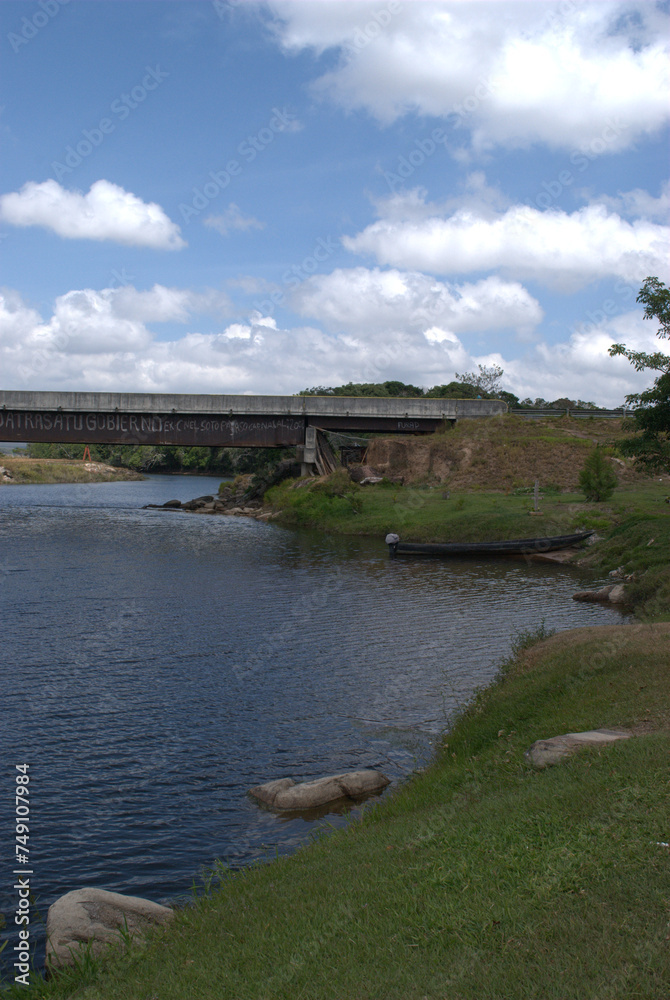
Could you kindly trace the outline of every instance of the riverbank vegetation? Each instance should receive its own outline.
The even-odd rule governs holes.
[[[627,402],[635,406],[635,420],[638,429],[641,433],[623,443],[623,450],[652,471],[667,470],[670,466],[670,356],[658,351],[650,353],[627,349],[624,344],[613,344],[609,352],[612,356],[623,355],[632,363],[637,371],[651,370],[659,373],[652,386],[645,391],[627,396]],[[644,318],[656,320],[661,324],[656,335],[662,339],[670,339],[670,289],[655,277],[647,277],[636,300],[645,306]]]
[[[161,474],[206,475],[231,477],[236,475],[260,472],[287,455],[294,456],[294,449],[227,448],[89,444],[92,460],[113,466],[126,468],[141,472]],[[86,445],[82,444],[33,443],[28,445],[27,454],[34,458],[82,459]]]
[[[275,522],[291,526],[312,527],[328,532],[382,537],[393,531],[407,542],[480,541],[557,535],[592,529],[597,533],[595,543],[574,556],[581,563],[603,574],[623,567],[623,575],[635,577],[625,585],[631,603],[640,619],[670,617],[670,477],[642,474],[631,460],[618,456],[618,440],[630,435],[629,422],[610,420],[529,420],[510,416],[460,422],[453,431],[420,438],[379,438],[371,441],[365,462],[384,479],[373,486],[360,486],[342,469],[325,479],[287,481],[267,491],[266,502],[275,512]],[[595,445],[619,483],[607,501],[591,502],[580,489],[578,477]],[[540,481],[538,512],[534,511],[534,480]]]
[[[143,479],[141,475],[134,470],[114,467],[97,461],[85,462],[78,460],[36,458],[8,455],[1,455],[0,460],[0,484],[9,485],[111,482]]]
[[[667,937],[669,885],[667,758],[670,746],[670,623],[575,629],[532,644],[526,635],[516,658],[503,665],[498,683],[480,693],[441,742],[433,764],[364,812],[347,827],[273,864],[236,872],[220,867],[211,872],[210,891],[178,913],[174,927],[151,942],[20,992],[22,997],[88,1000],[218,1000],[225,996],[241,1000],[421,1000],[560,1000],[577,996],[593,1000],[657,1000],[666,994],[670,971]],[[626,727],[636,738],[580,752],[555,767],[535,772],[523,753],[536,739],[599,727]]]

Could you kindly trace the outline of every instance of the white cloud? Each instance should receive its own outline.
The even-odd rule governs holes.
[[[419,186],[414,188],[398,188],[390,196],[371,199],[378,215],[389,221],[401,222],[425,220],[437,214],[450,214],[456,211],[469,211],[483,218],[496,218],[501,211],[510,207],[512,201],[498,188],[489,184],[483,171],[475,171],[466,175],[457,194],[438,203],[426,202],[427,190]]]
[[[203,220],[203,224],[208,227],[214,229],[224,236],[229,235],[232,230],[246,231],[250,229],[255,229],[262,230],[266,224],[251,216],[244,216],[238,206],[234,203],[230,203],[227,209],[220,215],[212,215],[207,217]]]
[[[643,218],[666,223],[670,215],[670,181],[666,181],[662,187],[660,196],[656,199],[646,191],[638,188],[627,192],[621,192],[615,197],[602,195],[594,200],[623,215],[634,218]]]
[[[224,336],[230,339],[239,339],[250,340],[252,337],[252,327],[242,324],[231,324],[224,332]]]
[[[506,373],[505,381],[520,398],[540,396],[548,400],[564,397],[586,400],[613,407],[623,405],[626,395],[640,391],[652,384],[655,376],[653,372],[636,372],[624,357],[609,357],[608,349],[615,342],[624,342],[630,349],[653,352],[659,349],[659,343],[650,324],[643,320],[641,312],[636,311],[623,314],[599,325],[588,324],[575,330],[567,341],[551,345],[541,342],[526,357],[505,361],[487,360],[487,363],[501,363]]]
[[[25,304],[18,293],[10,289],[4,289],[0,294],[0,343],[10,354],[11,363],[11,352],[20,350],[25,335],[29,332],[35,332],[41,328],[42,320],[38,312]]]
[[[19,191],[0,196],[0,217],[13,226],[41,226],[69,239],[107,240],[133,246],[149,247],[155,249],[180,249],[186,245],[180,234],[179,226],[172,222],[158,204],[144,202],[133,194],[106,180],[96,181],[85,195],[77,191],[67,191],[52,178],[42,183],[28,182]]]
[[[42,359],[42,367],[46,358],[61,358],[71,356],[104,355],[107,359],[120,352],[143,352],[154,340],[154,334],[144,325],[149,322],[186,322],[195,314],[218,314],[231,308],[227,297],[213,290],[202,293],[156,285],[144,293],[131,286],[101,290],[83,289],[71,291],[56,298],[51,318],[45,323],[36,311],[25,306],[17,294],[10,291],[3,296],[0,318],[0,336],[11,350]]]
[[[140,320],[124,319],[116,314],[110,297],[88,289],[69,292],[57,298],[52,318],[44,328],[41,337],[44,346],[52,343],[59,349],[68,354],[98,354],[139,350],[147,347],[153,337]]]
[[[488,330],[516,329],[524,335],[541,321],[543,314],[538,302],[519,283],[506,281],[493,276],[473,284],[447,285],[421,273],[360,268],[338,269],[327,275],[316,275],[308,279],[292,295],[292,305],[300,314],[317,320],[333,331],[345,330],[362,336],[383,335],[388,331],[422,332],[439,324],[458,333]]]
[[[438,327],[432,327],[423,332],[426,340],[432,343],[444,343],[445,341],[451,344],[458,345],[458,338],[451,332]]]
[[[644,219],[628,222],[599,204],[586,206],[571,214],[555,209],[542,211],[523,205],[516,205],[499,214],[462,209],[444,217],[437,208],[429,217],[417,218],[415,206],[406,221],[399,216],[397,201],[393,201],[391,215],[383,217],[356,236],[343,238],[343,245],[352,252],[372,255],[381,263],[438,274],[450,274],[496,270],[507,276],[532,279],[565,290],[573,290],[605,277],[615,276],[638,284],[649,274],[665,274],[670,256],[670,227],[657,225]]]
[[[651,373],[636,373],[625,359],[608,357],[609,344],[619,340],[638,350],[652,351],[659,348],[654,325],[643,321],[641,310],[579,326],[563,343],[551,345],[541,342],[526,349],[523,357],[510,357],[510,344],[485,355],[467,346],[468,332],[457,333],[453,325],[437,322],[411,325],[404,329],[353,329],[329,334],[311,325],[280,330],[273,318],[254,314],[247,323],[232,323],[217,333],[188,332],[176,340],[159,341],[140,320],[118,320],[112,296],[90,290],[76,290],[56,299],[52,316],[45,321],[13,292],[0,297],[0,363],[5,388],[62,389],[125,391],[293,393],[306,386],[341,384],[350,381],[381,381],[394,378],[426,386],[452,381],[456,371],[476,370],[477,364],[499,364],[505,371],[504,385],[519,395],[552,399],[562,396],[590,399],[605,405],[620,405],[625,395],[651,384]],[[352,317],[352,324],[361,322],[362,315]]]
[[[538,141],[555,148],[587,148],[605,138],[607,152],[630,147],[640,135],[652,133],[668,120],[667,61],[668,16],[659,5],[640,2],[523,2],[500,4],[495,2],[347,3],[335,0],[312,3],[278,0],[270,5],[274,18],[273,29],[285,52],[339,50],[339,63],[316,81],[316,90],[348,110],[363,108],[385,124],[409,113],[447,118],[452,125],[470,134],[474,145],[483,149],[493,144],[528,145]]]
[[[131,285],[111,290],[105,290],[102,294],[111,300],[115,314],[122,318],[146,322],[185,322],[189,316],[189,307],[191,300],[191,293],[185,290],[165,287],[157,284],[151,290],[139,291]]]
[[[211,289],[199,294],[188,289],[172,288],[156,284],[148,291],[139,291],[130,285],[112,289],[106,289],[99,293],[110,300],[115,314],[122,318],[137,320],[144,322],[187,322],[192,314],[230,315],[233,311],[232,303],[224,293]]]

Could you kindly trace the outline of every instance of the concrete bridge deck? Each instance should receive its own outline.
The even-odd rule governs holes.
[[[404,434],[433,432],[445,421],[454,422],[460,418],[490,416],[507,412],[505,402],[494,400],[470,400],[321,396],[277,396],[68,392],[0,390],[0,440],[10,442],[100,443],[192,446],[281,447],[302,445],[309,463],[317,429],[373,431]]]

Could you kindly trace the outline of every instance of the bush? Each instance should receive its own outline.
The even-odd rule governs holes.
[[[599,502],[609,499],[618,483],[616,475],[600,447],[598,445],[586,459],[584,466],[579,475],[579,483],[588,501]]]

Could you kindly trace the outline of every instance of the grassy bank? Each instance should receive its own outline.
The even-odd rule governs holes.
[[[667,476],[662,482],[646,479],[618,487],[611,499],[603,503],[587,503],[582,494],[545,490],[540,503],[540,514],[529,514],[533,507],[532,490],[528,487],[510,493],[458,490],[429,485],[399,486],[388,483],[359,487],[339,472],[325,482],[284,483],[268,492],[265,499],[279,513],[275,521],[292,526],[314,527],[326,532],[383,537],[392,530],[406,541],[478,541],[546,536],[595,529],[599,540],[576,556],[580,563],[604,574],[623,565],[626,574],[635,574],[636,579],[627,585],[631,603],[641,619],[670,618],[670,505],[666,501],[670,486]]]
[[[10,475],[0,475],[0,483],[7,485],[76,483],[88,483],[133,480],[139,480],[144,477],[133,470],[111,466],[97,462],[84,462],[80,460],[52,459],[41,459],[3,455],[0,459],[0,464]]]
[[[441,744],[436,761],[345,829],[271,865],[234,874],[220,871],[222,887],[178,914],[175,927],[143,949],[115,957],[79,976],[58,979],[21,996],[85,1000],[261,1000],[420,1000],[553,1000],[663,1000],[670,980],[670,955],[667,943],[670,878],[668,803],[667,761],[670,750],[670,624],[577,629],[525,649],[506,669],[503,681],[482,692]],[[540,772],[531,769],[523,753],[535,739],[607,725],[634,728],[638,737],[605,748],[584,750],[567,762]]]
[[[636,575],[627,585],[627,594],[640,619],[670,618],[670,503],[670,475],[650,479],[616,451],[619,442],[633,433],[632,421],[560,418],[531,420],[507,415],[499,418],[460,421],[455,428],[429,436],[375,438],[370,442],[365,463],[386,480],[374,486],[358,487],[341,471],[324,481],[279,484],[265,496],[282,524],[317,528],[326,532],[377,536],[396,531],[404,541],[478,541],[546,536],[593,528],[601,539],[577,559],[602,574],[623,566],[625,573]],[[610,501],[588,504],[579,489],[579,473],[594,445],[599,445],[615,470],[619,485]],[[531,515],[535,479],[541,487],[540,513]],[[402,485],[388,481],[401,478]]]

